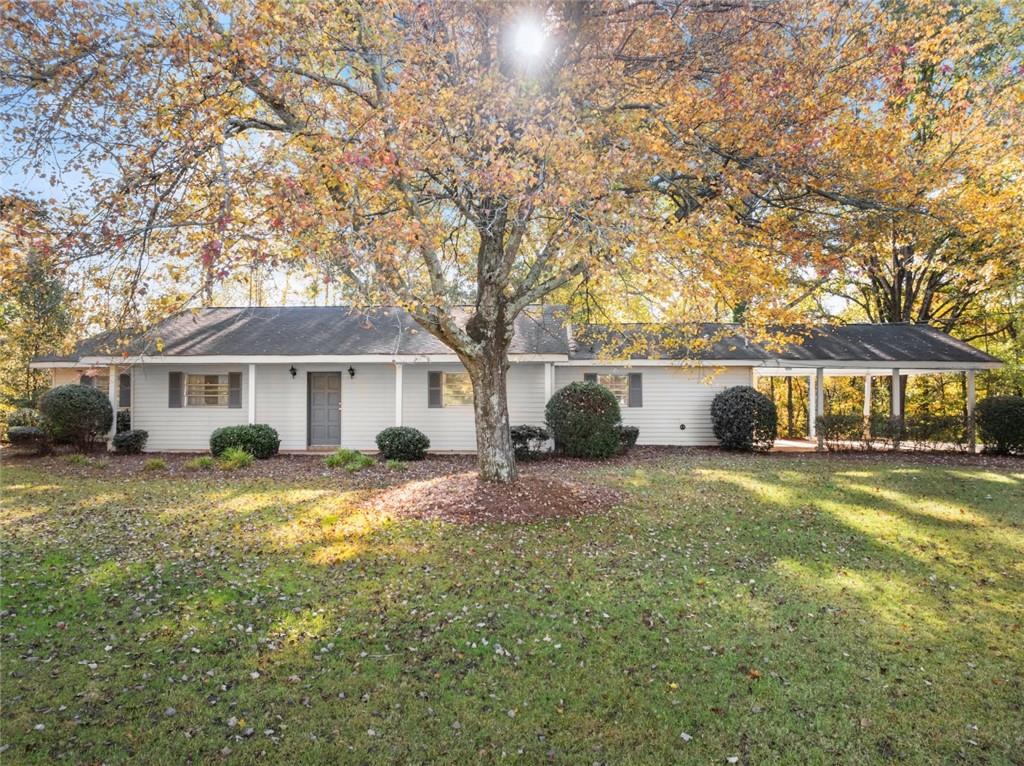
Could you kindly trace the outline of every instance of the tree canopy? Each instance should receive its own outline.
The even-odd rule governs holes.
[[[345,283],[360,302],[399,304],[455,351],[473,378],[481,468],[486,479],[514,478],[504,388],[513,319],[527,306],[557,294],[669,319],[706,313],[709,294],[721,297],[752,323],[787,316],[807,292],[792,285],[808,275],[831,275],[877,246],[881,220],[904,232],[931,231],[929,221],[942,221],[959,248],[1006,251],[989,226],[1011,214],[1020,148],[1007,128],[1020,112],[1019,57],[993,54],[986,45],[1019,20],[985,3],[946,6],[915,0],[893,6],[838,0],[480,3],[407,0],[282,2],[105,0],[101,2],[5,3],[2,38],[3,112],[24,163],[45,165],[54,156],[84,178],[91,204],[68,244],[119,264],[110,286],[131,302],[161,278],[187,283],[201,300],[220,279],[261,264],[303,264]],[[949,208],[989,205],[995,194],[1000,212],[971,218]],[[996,50],[1012,50],[1013,40],[996,40]],[[1014,160],[997,162],[999,146]],[[975,92],[978,69],[987,84]]]

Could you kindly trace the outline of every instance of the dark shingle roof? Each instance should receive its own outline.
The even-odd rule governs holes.
[[[38,357],[36,361],[72,361],[82,357],[127,354],[190,356],[227,355],[265,356],[278,355],[409,355],[452,354],[451,349],[417,324],[410,314],[400,308],[386,307],[363,309],[340,306],[320,307],[202,308],[173,315],[142,335],[123,343],[117,333],[106,332],[82,342],[71,356]],[[510,354],[567,354],[568,342],[565,326],[554,306],[529,307],[517,318]]]
[[[895,363],[904,362],[948,363],[999,363],[998,359],[930,326],[909,324],[852,324],[784,328],[785,335],[799,338],[800,342],[786,343],[780,347],[751,341],[741,335],[739,325],[718,323],[704,323],[692,325],[651,325],[637,324],[614,327],[606,325],[590,325],[574,334],[573,359],[589,359],[627,356],[632,359],[718,360],[722,361],[831,362]]]
[[[780,360],[813,360],[883,362],[992,363],[1000,360],[931,326],[899,323],[895,324],[856,324],[809,328],[802,344],[790,344],[785,351],[777,356]]]
[[[788,335],[801,337],[802,341],[773,347],[744,338],[738,325],[717,323],[657,325],[650,324],[592,325],[574,329],[571,341],[559,306],[538,306],[527,309],[517,318],[510,354],[559,354],[580,360],[611,358],[769,362],[798,364],[811,362],[918,363],[999,363],[997,359],[932,327],[907,324],[856,324],[785,329]],[[205,308],[177,313],[147,332],[124,342],[116,332],[106,332],[81,342],[73,355],[37,357],[34,361],[76,361],[82,357],[132,355],[215,356],[416,355],[450,354],[452,350],[417,324],[405,310],[389,307],[358,309],[347,307],[261,307],[257,308]]]

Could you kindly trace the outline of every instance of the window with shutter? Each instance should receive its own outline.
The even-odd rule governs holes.
[[[599,374],[597,377],[597,382],[611,391],[621,406],[627,406],[628,402],[628,376],[616,374]]]
[[[442,402],[444,407],[473,405],[472,383],[469,374],[464,372],[459,373],[445,372],[443,376],[443,391]]]
[[[473,402],[472,382],[467,372],[452,372],[430,371],[428,375],[428,408],[437,408],[459,406],[471,406]]]
[[[185,378],[185,406],[190,408],[195,407],[227,407],[229,402],[229,379],[227,374],[187,374]]]
[[[618,374],[601,374],[589,373],[585,375],[585,380],[596,382],[605,387],[615,396],[620,406],[634,408],[643,406],[642,389],[642,373]]]
[[[169,377],[169,407],[176,408],[180,407],[191,408],[241,408],[241,372],[225,373],[192,373],[170,372]],[[130,377],[126,386],[122,379],[122,396],[127,396],[130,403]]]

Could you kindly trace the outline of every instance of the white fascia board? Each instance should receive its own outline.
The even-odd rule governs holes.
[[[48,369],[75,368],[81,366],[79,362],[65,361],[52,361],[48,362],[29,362],[29,369]]]
[[[458,363],[460,358],[454,354],[408,355],[367,354],[361,355],[191,355],[175,356],[171,355],[123,357],[84,357],[76,366],[91,366],[107,364],[167,364],[174,365],[197,364],[310,364],[401,363],[405,364]],[[512,354],[508,356],[511,363],[546,362],[557,362],[567,359],[566,355],[554,354]]]
[[[793,362],[777,361],[765,362],[755,365],[759,370],[758,374],[764,376],[806,375],[812,374],[819,368],[826,369],[826,374],[839,375],[850,375],[871,373],[888,374],[895,368],[905,371],[913,371],[919,374],[977,370],[999,369],[1004,366],[1004,362],[938,362],[934,361],[870,362],[851,360],[833,360],[829,361],[807,361]]]
[[[831,361],[803,360],[796,362],[777,360],[716,360],[712,359],[694,360],[651,360],[595,359],[591,360],[572,360],[565,362],[555,362],[556,366],[583,367],[752,367],[758,370],[758,374],[764,376],[805,375],[814,374],[818,368],[825,368],[831,374],[863,374],[867,370],[889,373],[894,367],[907,371],[932,372],[945,372],[971,370],[998,369],[1005,365],[1001,362],[897,362]],[[833,370],[849,370],[849,372],[830,372]]]
[[[747,367],[758,366],[759,362],[748,360],[674,360],[652,359],[595,359],[593,360],[571,360],[564,362],[555,362],[555,366],[564,367],[699,367]]]

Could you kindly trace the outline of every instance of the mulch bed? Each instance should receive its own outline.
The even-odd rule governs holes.
[[[217,480],[228,476],[239,480],[306,481],[328,482],[340,490],[368,490],[368,508],[392,515],[466,523],[509,522],[521,523],[552,518],[574,518],[606,511],[618,503],[621,495],[604,482],[585,480],[587,468],[648,465],[653,467],[671,458],[689,456],[691,460],[779,461],[806,460],[851,461],[895,465],[938,465],[953,468],[971,467],[1010,472],[1024,472],[1024,458],[978,454],[909,452],[896,455],[885,452],[849,452],[837,453],[783,452],[755,455],[724,453],[714,448],[637,447],[628,454],[605,461],[585,461],[555,458],[522,464],[518,481],[510,485],[495,485],[477,480],[474,455],[431,455],[423,461],[408,462],[402,470],[390,469],[382,462],[356,473],[325,467],[322,455],[280,455],[270,460],[256,461],[250,467],[226,473],[219,469],[195,470],[186,466],[196,455],[181,453],[148,453],[140,455],[115,455],[97,451],[84,463],[71,462],[68,453],[39,457],[4,448],[0,461],[6,466],[25,465],[52,475],[88,478],[136,477],[169,478],[185,481]],[[162,459],[167,467],[146,471],[145,464],[154,457]]]
[[[29,467],[62,476],[103,477],[150,477],[155,479],[172,477],[187,480],[202,480],[211,478],[293,480],[333,479],[343,488],[367,488],[390,485],[399,480],[428,477],[455,470],[468,470],[476,463],[470,455],[431,456],[425,461],[408,463],[403,471],[390,470],[382,463],[355,473],[326,467],[323,461],[326,454],[280,454],[269,460],[256,460],[248,467],[227,472],[219,468],[201,469],[190,468],[188,464],[197,457],[197,453],[163,453],[151,452],[134,455],[119,455],[99,450],[87,455],[88,461],[83,463],[73,462],[72,453],[37,456],[20,454],[5,448],[2,459],[4,465]],[[161,459],[167,467],[154,470],[146,470],[147,461]]]
[[[370,506],[377,511],[390,514],[460,523],[512,522],[521,523],[553,518],[576,517],[603,512],[617,504],[620,495],[609,487],[525,472],[513,484],[496,484],[480,481],[472,470],[425,480],[403,483],[384,490],[371,499]]]
[[[389,515],[463,523],[524,522],[560,517],[575,518],[604,511],[616,505],[620,493],[600,483],[584,483],[577,479],[586,466],[606,465],[608,461],[595,462],[561,459],[545,460],[521,465],[519,481],[507,486],[477,481],[475,455],[429,455],[424,461],[409,461],[401,470],[391,469],[382,462],[355,473],[325,467],[322,454],[280,455],[268,460],[257,460],[247,468],[226,472],[219,469],[195,470],[187,465],[197,455],[184,453],[147,453],[139,455],[117,455],[97,450],[84,462],[72,462],[70,453],[44,456],[25,455],[5,448],[1,462],[8,466],[22,465],[53,475],[96,479],[130,477],[190,481],[217,480],[223,477],[241,480],[303,481],[327,481],[341,490],[368,490],[367,509]],[[155,459],[163,460],[166,467],[147,471],[146,462]]]

